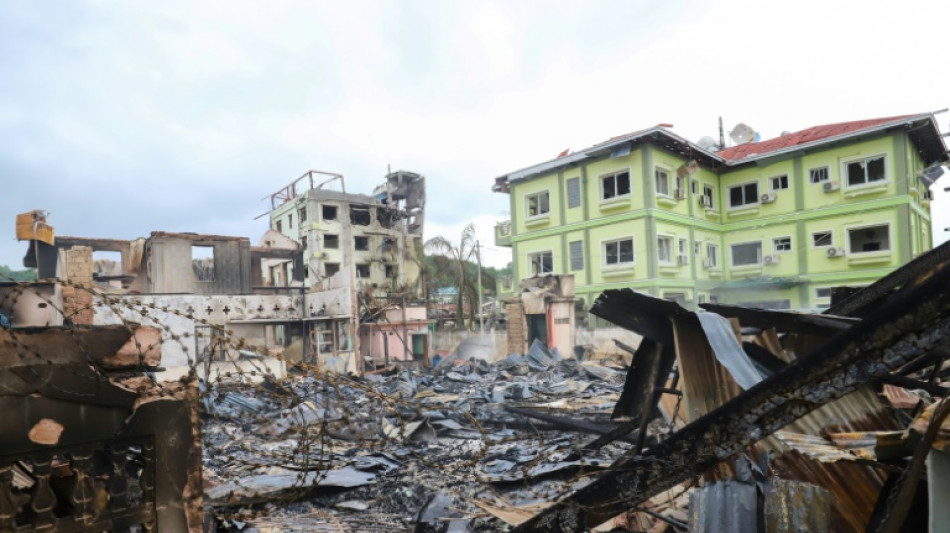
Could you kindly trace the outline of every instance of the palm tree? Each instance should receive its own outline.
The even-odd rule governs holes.
[[[463,229],[460,240],[457,245],[442,236],[437,236],[430,239],[425,243],[425,250],[448,257],[454,261],[456,268],[456,280],[458,289],[456,319],[462,330],[466,328],[464,313],[464,294],[469,283],[466,264],[474,253],[476,240],[474,224],[469,224]],[[472,302],[469,295],[469,306],[477,305]]]

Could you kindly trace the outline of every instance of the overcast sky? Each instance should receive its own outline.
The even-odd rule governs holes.
[[[766,137],[823,123],[938,110],[950,105],[946,56],[950,2],[732,2],[377,1],[317,2],[242,1],[76,2],[59,0],[6,2],[0,12],[0,263],[19,268],[27,245],[14,241],[14,214],[34,209],[47,209],[58,234],[91,237],[135,238],[157,230],[243,235],[256,242],[266,229],[264,198],[311,168],[342,173],[349,192],[371,192],[388,168],[417,171],[428,177],[427,237],[440,234],[454,241],[466,223],[476,223],[488,263],[503,266],[510,251],[493,247],[492,225],[508,217],[508,196],[490,192],[494,177],[553,157],[566,148],[580,149],[615,135],[665,122],[690,140],[716,133],[720,114],[728,128],[742,120]],[[945,132],[950,114],[937,115]]]

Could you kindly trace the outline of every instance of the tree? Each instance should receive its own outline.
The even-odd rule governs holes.
[[[456,319],[459,326],[464,329],[466,328],[464,313],[464,301],[466,289],[471,284],[467,264],[475,251],[476,238],[474,224],[469,224],[463,230],[458,245],[441,236],[434,237],[425,243],[426,251],[448,257],[452,260],[456,284],[458,289]],[[471,295],[469,295],[469,304],[473,313],[478,303],[471,300]]]

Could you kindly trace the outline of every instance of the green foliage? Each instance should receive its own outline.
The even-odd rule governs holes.
[[[5,265],[0,265],[0,282],[7,282],[14,281],[18,282],[23,281],[33,281],[37,279],[37,274],[35,269],[13,270],[9,267]]]

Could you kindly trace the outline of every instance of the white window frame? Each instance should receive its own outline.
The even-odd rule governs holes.
[[[880,222],[878,223],[870,223],[844,227],[845,245],[848,256],[866,254],[878,254],[891,253],[895,251],[894,242],[894,234],[893,225],[889,222]],[[888,239],[889,249],[885,250],[869,251],[855,251],[851,250],[851,243],[850,232],[853,230],[859,230],[869,228],[876,228],[882,226],[886,226],[888,231]]]
[[[550,215],[551,207],[551,198],[549,189],[539,191],[525,195],[525,211],[527,220],[546,217]],[[529,212],[530,214],[531,200],[535,198],[539,199],[538,206],[538,210],[539,212],[533,215],[528,215]],[[542,195],[547,195],[547,203],[548,207],[546,211],[540,212],[541,205],[540,200]]]
[[[827,230],[822,230],[812,231],[810,237],[810,245],[811,249],[824,249],[835,246],[834,230],[829,229]],[[819,233],[829,233],[831,237],[831,242],[827,245],[816,245],[815,235]]]
[[[675,260],[673,259],[675,256],[674,252],[675,240],[675,236],[670,235],[657,234],[657,260],[659,264],[670,265],[675,264]],[[665,261],[661,256],[661,250],[660,241],[661,239],[669,242],[669,258]]]
[[[763,264],[764,244],[762,240],[755,240],[732,243],[729,244],[730,252],[730,266],[733,268],[737,268],[761,266]],[[739,265],[735,264],[735,260],[734,247],[748,244],[759,244],[759,251],[756,263],[751,263]]]
[[[711,259],[710,268],[718,268],[720,265],[720,246],[715,243],[706,243],[706,259]],[[710,250],[714,250],[714,254],[709,253]]]
[[[713,185],[703,181],[703,196],[707,195],[706,194],[706,190],[708,187],[710,194],[708,195],[710,198],[710,206],[708,209],[712,210],[716,210],[716,187]]]
[[[668,198],[673,197],[674,191],[673,184],[671,180],[672,171],[662,166],[655,166],[654,171],[654,186],[656,189],[656,195]],[[659,178],[658,174],[661,172],[666,176],[666,185],[667,193],[660,192],[658,184]]]
[[[603,174],[599,176],[600,196],[600,203],[616,201],[617,199],[628,198],[631,196],[633,188],[632,174],[629,168],[625,168]],[[617,194],[609,198],[604,197],[605,190],[604,185],[605,180],[611,177],[615,177],[614,184],[614,188],[616,193],[616,176],[623,173],[627,174],[628,183],[630,192],[621,195]]]
[[[730,210],[734,210],[745,209],[754,206],[760,205],[761,198],[760,197],[760,188],[758,180],[752,180],[743,183],[732,185],[727,187],[728,204]],[[737,188],[743,188],[754,183],[756,186],[756,192],[754,201],[746,203],[736,206],[732,205],[732,199],[731,190]]]
[[[773,192],[790,189],[790,179],[788,174],[779,174],[768,178],[769,184],[769,191]],[[786,187],[782,188],[775,188],[775,180],[785,177]]]
[[[791,236],[787,236],[772,237],[772,249],[773,253],[787,253],[793,251],[792,244],[792,240]],[[788,239],[789,249],[787,250],[779,250],[776,246],[776,241],[779,239]]]
[[[554,274],[554,258],[553,249],[549,249],[547,250],[541,250],[526,253],[527,267],[528,272],[530,272],[530,276],[550,274]],[[551,258],[551,272],[540,272],[542,271],[535,272],[533,268],[534,261],[533,260],[534,257],[543,255],[546,254],[550,254]]]
[[[813,167],[808,169],[808,179],[810,184],[822,184],[831,180],[830,167],[829,165],[825,165]],[[824,179],[816,181],[812,179],[813,176],[812,171],[825,170],[825,175]]]
[[[603,240],[600,244],[602,255],[601,255],[603,267],[607,269],[622,268],[631,266],[635,264],[636,255],[635,248],[635,241],[633,236],[622,237],[624,238]],[[624,242],[629,240],[631,247],[631,260],[622,262],[619,259],[620,252],[618,246],[618,262],[614,263],[608,263],[607,248],[608,244]]]
[[[841,174],[841,187],[848,189],[860,188],[877,186],[887,184],[891,181],[888,166],[888,154],[884,152],[867,156],[845,160],[842,161],[840,166]],[[882,158],[884,167],[884,179],[873,181],[867,181],[867,179],[862,183],[851,185],[848,172],[848,165],[857,162],[864,162],[865,178],[867,177],[867,161]]]

